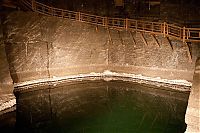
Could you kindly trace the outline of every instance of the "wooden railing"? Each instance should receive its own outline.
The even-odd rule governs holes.
[[[41,3],[34,0],[21,0],[24,4],[34,11],[45,15],[54,16],[62,18],[66,18],[69,19],[83,22],[102,26],[107,27],[117,28],[121,28],[127,30],[132,30],[144,32],[147,32],[155,34],[161,34],[165,36],[175,38],[183,41],[184,42],[194,42],[192,41],[200,42],[200,28],[190,28],[182,27],[171,24],[155,22],[144,21],[131,19],[113,18],[104,17],[100,16],[92,15],[84,13],[71,11],[57,8],[49,6],[46,5]]]

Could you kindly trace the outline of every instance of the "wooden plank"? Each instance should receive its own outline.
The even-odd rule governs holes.
[[[160,45],[154,34],[151,34],[152,37],[155,43],[160,47]]]
[[[186,35],[186,31],[184,26],[183,28],[183,42],[185,42]]]
[[[142,32],[140,32],[140,36],[141,36],[143,43],[144,41],[145,46],[148,46],[148,44]]]

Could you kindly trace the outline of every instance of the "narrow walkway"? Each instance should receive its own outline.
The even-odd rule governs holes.
[[[184,42],[200,42],[200,28],[189,28],[177,26],[173,24],[167,24],[166,22],[162,23],[158,22],[153,22],[138,20],[131,19],[125,18],[127,19],[117,18],[112,18],[99,16],[77,12],[51,7],[41,3],[34,0],[20,0],[20,2],[31,10],[38,13],[50,16],[53,16],[61,18],[65,18],[78,21],[106,27],[113,28],[119,28],[125,30],[133,30],[141,32],[145,32],[153,34],[160,34],[164,36],[174,38],[180,40]]]

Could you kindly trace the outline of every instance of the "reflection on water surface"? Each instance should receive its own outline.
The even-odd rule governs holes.
[[[17,94],[17,108],[16,131],[21,132],[48,133],[183,133],[185,130],[185,126],[184,117],[189,93],[177,91],[161,87],[159,88],[130,82],[118,81],[111,81],[97,80],[91,81],[75,81],[54,87],[47,87],[47,89],[41,89],[29,92]]]

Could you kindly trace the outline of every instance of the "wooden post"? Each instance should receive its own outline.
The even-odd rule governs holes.
[[[185,38],[186,36],[185,31],[185,27],[183,27],[183,42],[185,42]]]
[[[190,30],[188,30],[188,40],[191,36],[190,35]]]
[[[95,24],[99,25],[98,24],[97,15],[96,17],[95,15]]]
[[[166,22],[164,22],[163,28],[163,32],[165,38],[166,36]]]
[[[107,27],[108,25],[108,21],[107,17],[104,17],[104,26]]]
[[[35,8],[35,0],[32,0],[31,5],[32,3],[32,9],[34,12]]]
[[[168,25],[166,22],[166,30],[167,34],[166,32],[167,36],[169,31]]]
[[[189,29],[187,29],[187,39],[189,39]]]
[[[136,29],[137,31],[138,26],[137,19],[136,21],[136,27],[135,25]]]
[[[82,13],[78,12],[78,21],[81,21],[81,14]]]
[[[127,31],[128,27],[128,18],[126,18],[125,21],[126,27],[125,27]]]

